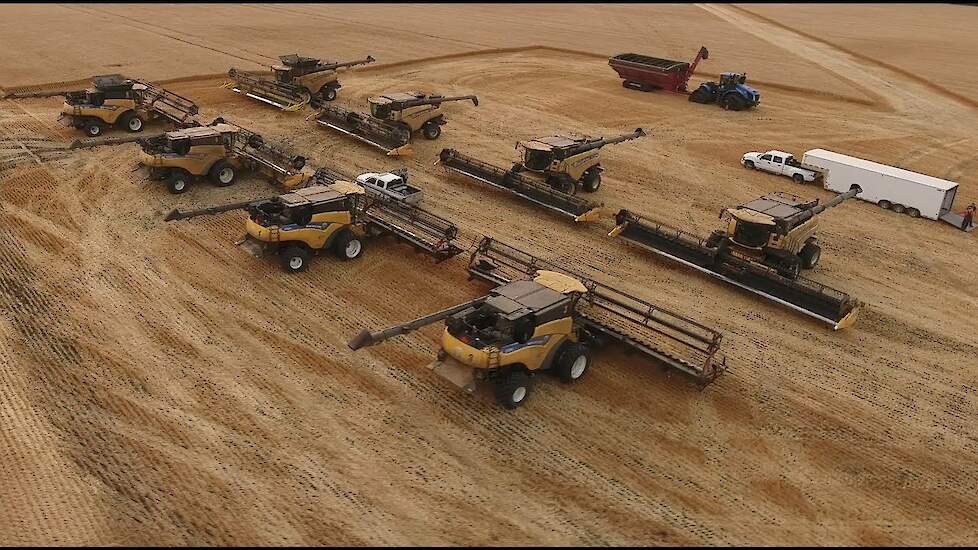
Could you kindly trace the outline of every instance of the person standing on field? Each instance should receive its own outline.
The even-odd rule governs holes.
[[[960,213],[963,218],[961,229],[967,231],[973,224],[973,219],[977,208],[975,203],[971,203],[964,212]]]

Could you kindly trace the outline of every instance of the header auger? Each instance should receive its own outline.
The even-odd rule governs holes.
[[[319,59],[292,54],[279,56],[282,65],[271,66],[275,79],[270,80],[256,76],[250,73],[231,68],[228,73],[230,81],[224,83],[222,87],[274,106],[286,111],[297,111],[306,105],[335,100],[338,90],[342,87],[337,78],[337,70],[371,63],[376,60],[369,55],[361,59],[345,62],[324,62]]]
[[[414,133],[421,131],[426,139],[433,140],[441,135],[441,126],[448,122],[440,110],[442,103],[469,100],[478,107],[478,99],[475,95],[453,96],[429,95],[416,91],[411,92],[391,93],[368,98],[370,115],[362,114],[336,106],[323,106],[315,117],[320,124],[386,151],[388,156],[409,156],[413,153],[410,142]]]
[[[711,328],[526,253],[485,236],[469,259],[469,274],[499,286],[486,295],[403,324],[372,332],[365,329],[347,344],[353,351],[443,320],[447,321],[437,358],[428,368],[468,392],[473,392],[479,380],[493,383],[497,400],[507,408],[516,408],[524,403],[531,389],[532,376],[545,372],[552,372],[568,383],[580,380],[591,366],[591,349],[612,341],[691,376],[704,386],[721,374],[725,364],[718,356],[722,335]]]

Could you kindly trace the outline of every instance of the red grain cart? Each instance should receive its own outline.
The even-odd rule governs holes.
[[[709,52],[705,47],[701,47],[695,59],[690,63],[669,60],[631,53],[617,55],[609,59],[609,64],[619,75],[623,80],[623,87],[644,91],[650,91],[656,89],[662,89],[679,93],[688,93],[687,86],[689,80],[701,59],[708,59]]]

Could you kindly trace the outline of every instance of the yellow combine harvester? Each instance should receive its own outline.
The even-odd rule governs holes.
[[[274,80],[264,79],[233,68],[229,70],[228,75],[231,80],[221,86],[286,111],[297,111],[307,104],[334,100],[341,86],[337,77],[337,70],[375,62],[374,58],[369,55],[363,59],[346,62],[324,62],[317,58],[306,57],[295,54],[279,56],[281,64],[270,67],[274,74]]]

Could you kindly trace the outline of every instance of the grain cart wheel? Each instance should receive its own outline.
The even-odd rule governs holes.
[[[96,137],[100,135],[104,132],[104,123],[100,121],[96,120],[89,120],[84,123],[83,128],[85,134],[91,137]]]
[[[562,382],[569,383],[579,380],[587,371],[591,364],[591,358],[587,348],[579,343],[569,341],[562,345],[562,349],[556,359],[556,370]]]
[[[188,188],[192,180],[192,176],[186,170],[179,168],[175,168],[170,171],[170,173],[167,179],[167,185],[170,192],[174,194],[180,194],[185,192]]]
[[[881,208],[886,209],[890,209],[892,205],[893,204],[889,201],[884,199],[879,201],[878,204]]]
[[[430,122],[430,121],[423,126],[423,134],[426,139],[433,140],[439,137],[441,133],[441,126],[435,122]]]
[[[601,184],[601,174],[599,170],[593,168],[584,173],[582,180],[582,187],[587,192],[593,192],[597,191]]]
[[[208,175],[215,185],[222,187],[228,186],[232,184],[236,177],[236,172],[233,166],[225,160],[222,159],[217,161],[212,167]]]
[[[508,409],[514,409],[525,403],[531,391],[531,382],[528,374],[520,370],[512,371],[502,377],[496,382],[495,389],[495,395],[498,402]]]
[[[305,248],[297,245],[291,245],[280,253],[280,260],[283,268],[286,272],[293,273],[304,271],[306,270],[311,256],[309,251]]]
[[[755,170],[755,166],[754,162],[750,160],[746,160],[744,163],[745,168],[753,170],[754,168]]]
[[[363,253],[363,241],[351,231],[344,228],[336,238],[333,244],[333,251],[341,260],[350,260],[358,258]]]
[[[901,204],[893,204],[892,209],[894,212],[899,213],[904,213],[905,209],[905,207]]]
[[[800,174],[796,173],[796,174],[792,175],[792,180],[797,184],[804,184],[804,176]]]
[[[809,242],[804,245],[799,253],[799,257],[801,261],[801,267],[804,269],[813,269],[817,264],[820,258],[821,248],[813,242]]]
[[[917,218],[920,217],[920,211],[915,208],[911,207],[906,209],[906,213],[913,218]]]
[[[739,95],[731,93],[721,97],[721,105],[724,110],[729,110],[738,111],[743,110],[746,106],[745,100]]]
[[[129,132],[134,133],[142,131],[143,127],[143,120],[134,112],[128,112],[120,118],[120,126]]]

